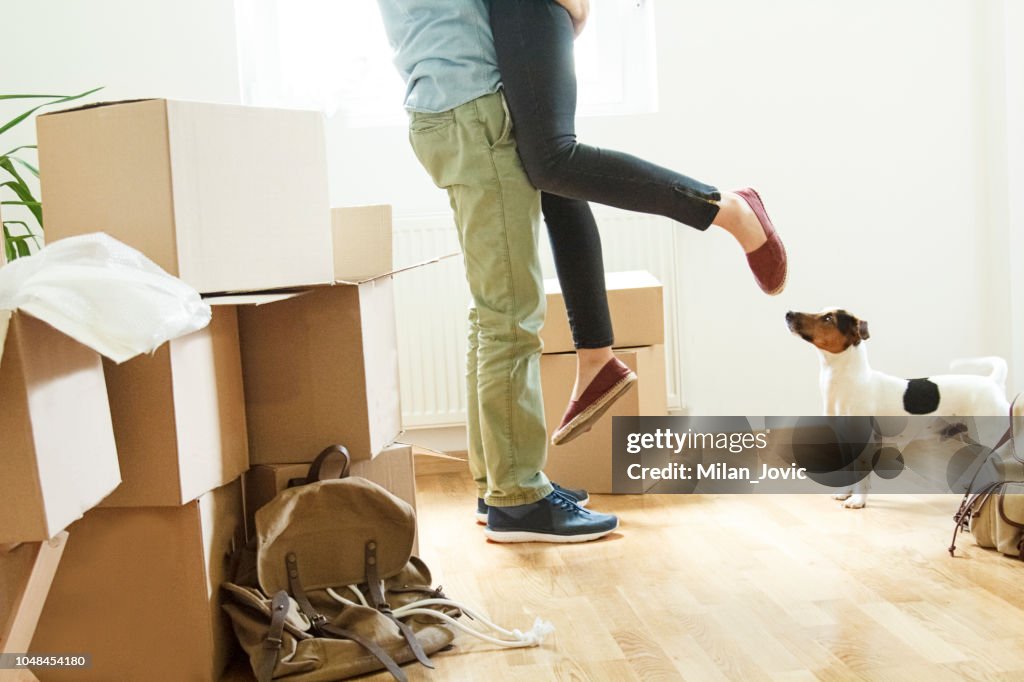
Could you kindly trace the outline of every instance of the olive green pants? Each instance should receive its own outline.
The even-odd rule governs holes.
[[[447,190],[453,210],[473,304],[470,310],[467,375],[469,465],[480,493],[491,506],[510,506],[532,503],[550,494],[552,487],[542,471],[546,460],[546,435],[540,377],[540,331],[546,309],[538,252],[540,225],[540,194],[529,181],[519,159],[507,108],[501,92],[487,95],[443,113],[410,113],[410,140],[417,157],[439,187]]]

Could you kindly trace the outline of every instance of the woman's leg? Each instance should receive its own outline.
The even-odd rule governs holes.
[[[577,92],[573,48],[574,35],[571,20],[566,10],[551,0],[499,0],[491,3],[490,17],[498,61],[506,96],[516,129],[519,152],[531,181],[540,189],[558,195],[598,202],[624,209],[664,215],[699,229],[707,229],[717,213],[720,196],[716,188],[630,155],[577,143],[575,124]]]
[[[612,357],[613,332],[607,300],[601,242],[596,222],[587,202],[542,193],[542,209],[547,228],[556,270],[565,302],[574,343],[577,350],[577,372],[572,397],[575,401]]]
[[[748,254],[763,245],[768,238],[747,202],[732,193],[721,194],[715,187],[627,154],[578,143],[575,132],[576,90],[572,22],[567,12],[552,0],[498,0],[491,3],[491,25],[505,92],[515,125],[520,157],[532,182],[544,192],[601,203],[624,209],[666,216],[703,231],[714,222],[732,234]]]

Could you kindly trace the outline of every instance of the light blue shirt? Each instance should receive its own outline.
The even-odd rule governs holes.
[[[394,51],[394,62],[406,84],[405,107],[411,111],[443,112],[482,96],[497,91],[500,85],[500,78],[489,20],[488,0],[378,0],[388,38]]]

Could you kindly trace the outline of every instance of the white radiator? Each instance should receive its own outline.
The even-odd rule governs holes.
[[[435,265],[401,274],[395,280],[403,418],[406,428],[464,424],[466,412],[466,395],[464,379],[469,295],[460,258],[452,258]],[[648,270],[663,283],[666,321],[666,365],[669,409],[677,409],[684,406],[677,334],[680,303],[677,293],[678,254],[677,241],[682,227],[667,219],[595,207],[602,238],[606,271]],[[395,262],[399,267],[458,250],[458,239],[450,213],[396,217],[394,228]],[[541,258],[545,277],[555,277],[548,241],[543,238]]]

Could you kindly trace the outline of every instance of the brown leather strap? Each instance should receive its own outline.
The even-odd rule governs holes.
[[[337,627],[329,623],[326,617],[316,611],[310,602],[301,584],[299,574],[297,558],[294,553],[288,553],[286,557],[286,563],[289,580],[289,587],[301,610],[310,620],[317,635],[342,639],[349,639],[359,644],[377,658],[384,667],[400,682],[407,682],[407,679],[400,667],[395,661],[384,649],[374,642],[351,631]]]
[[[336,457],[341,459],[341,468],[336,478],[348,478],[351,464],[351,457],[347,449],[342,445],[335,444],[325,448],[314,460],[311,464],[306,479],[306,483],[313,483],[323,480],[321,471],[325,462],[328,458]]]
[[[273,674],[283,641],[282,637],[289,604],[287,591],[281,590],[274,594],[271,605],[271,623],[263,644],[263,652],[257,676],[258,682],[270,682],[273,678]]]
[[[365,544],[364,563],[371,605],[395,623],[418,662],[433,670],[434,666],[425,652],[409,626],[394,616],[392,611],[384,596],[378,570],[377,545],[376,541],[370,540]]]
[[[384,649],[374,642],[352,631],[327,624],[322,627],[323,634],[339,639],[349,639],[361,645],[378,659],[398,682],[407,682],[407,678],[398,664]]]
[[[956,538],[961,531],[969,526],[971,519],[977,516],[985,503],[992,495],[997,494],[1007,481],[997,481],[987,485],[976,493],[970,492],[970,486],[954,516],[955,526],[951,543],[948,549],[952,557],[954,555]]]
[[[301,584],[298,567],[297,558],[294,553],[290,552],[286,555],[286,565],[290,590],[301,610],[309,619],[315,632],[320,635],[322,628],[327,622],[326,617],[316,611],[310,602]]]

